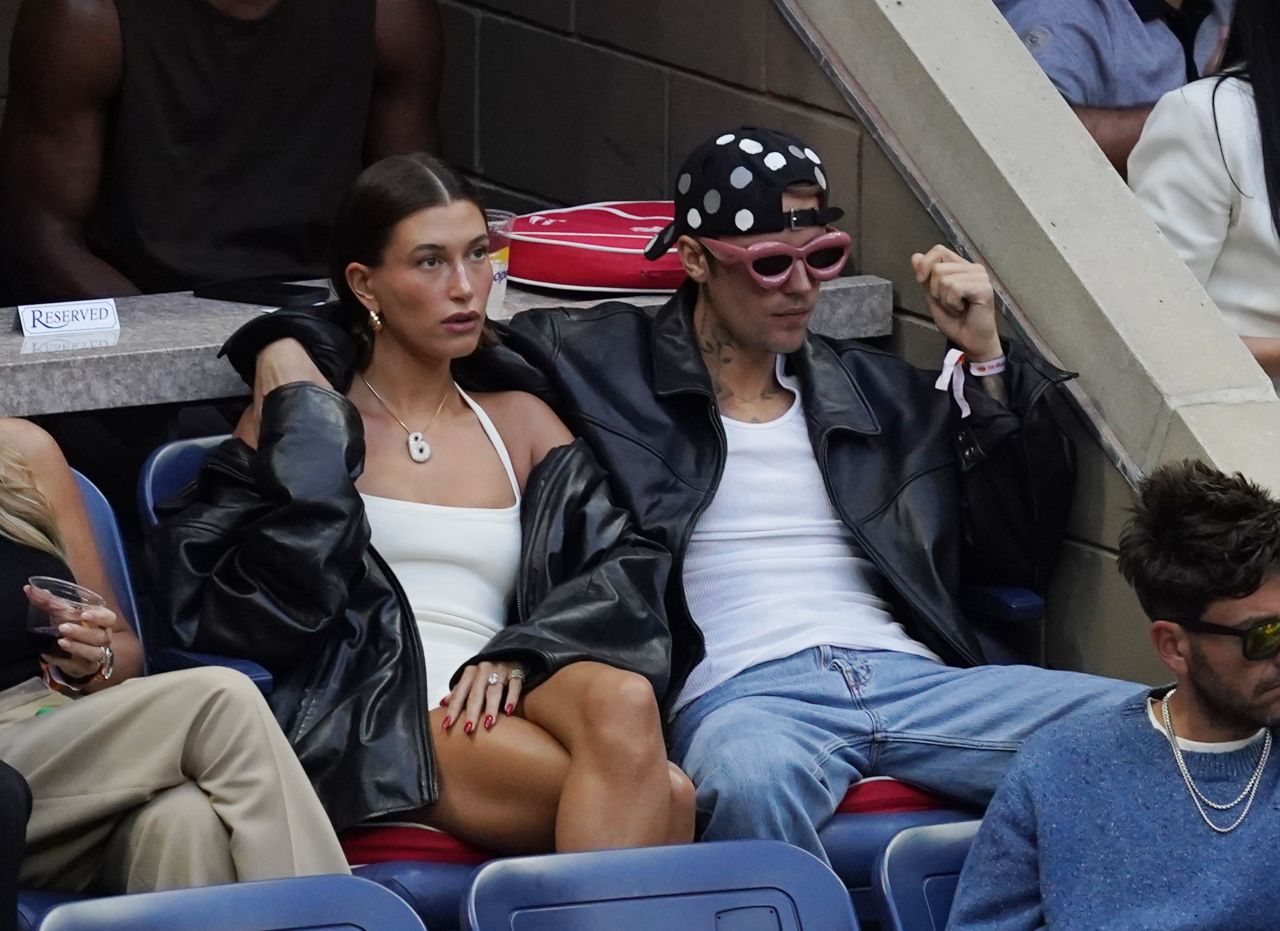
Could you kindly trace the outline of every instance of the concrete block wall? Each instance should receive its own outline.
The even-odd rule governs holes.
[[[809,139],[828,161],[835,198],[847,211],[846,229],[859,231],[863,133],[829,83],[817,72],[802,45],[768,0],[659,0],[641,5],[618,0],[441,0],[447,40],[444,122],[446,159],[478,177],[498,198],[528,203],[581,203],[595,200],[667,197],[682,156],[710,132],[746,123],[778,126]]]

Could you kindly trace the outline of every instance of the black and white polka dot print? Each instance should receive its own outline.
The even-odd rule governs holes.
[[[763,128],[742,127],[711,136],[688,155],[675,178],[675,219],[645,250],[647,257],[655,259],[666,253],[681,234],[693,233],[705,237],[776,232],[801,226],[824,225],[839,219],[843,212],[827,204],[829,182],[816,151],[791,135]],[[793,185],[815,185],[821,193],[818,207],[793,214],[782,212],[783,193]]]

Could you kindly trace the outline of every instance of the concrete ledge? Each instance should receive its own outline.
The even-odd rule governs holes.
[[[107,346],[103,334],[89,334],[61,341],[26,345],[16,329],[0,334],[0,416],[25,416],[159,404],[197,402],[245,395],[245,388],[228,363],[216,356],[218,348],[235,329],[264,311],[260,306],[197,299],[187,292],[116,299],[122,326],[117,341]],[[886,280],[865,276],[840,279],[825,285],[811,326],[816,332],[839,337],[885,336],[892,328],[891,286]],[[566,302],[562,293],[524,291],[511,286],[507,291],[508,316],[533,308],[559,306],[593,306],[603,299]],[[649,304],[664,302],[665,296],[622,295],[620,299]],[[13,310],[0,310],[0,319],[12,319]]]

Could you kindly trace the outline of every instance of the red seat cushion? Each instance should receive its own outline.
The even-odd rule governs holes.
[[[411,823],[389,822],[349,829],[339,838],[349,863],[354,866],[396,861],[411,861],[456,864],[477,865],[493,859],[494,855],[474,847],[443,832],[421,825]]]
[[[876,777],[862,780],[851,787],[836,810],[836,814],[878,814],[901,813],[958,808],[958,804],[945,798],[890,778]]]

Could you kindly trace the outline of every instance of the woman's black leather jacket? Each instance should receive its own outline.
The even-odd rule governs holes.
[[[275,389],[264,401],[258,451],[233,438],[214,451],[196,482],[165,508],[168,515],[147,541],[157,603],[149,647],[177,647],[253,659],[271,670],[277,682],[269,703],[339,830],[375,815],[417,808],[436,800],[437,775],[427,720],[429,701],[445,692],[445,683],[426,683],[422,644],[403,590],[370,541],[370,529],[355,482],[363,470],[363,421],[345,396],[300,382]],[[646,676],[661,699],[669,680],[670,644],[662,606],[670,560],[664,549],[633,534],[627,513],[611,504],[606,478],[586,444],[578,441],[550,452],[530,475],[522,502],[523,545],[519,576],[507,625],[476,659],[516,659],[527,667],[529,689],[574,660],[596,660]]]

